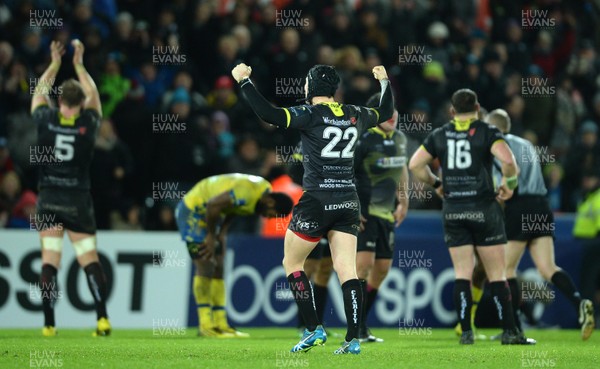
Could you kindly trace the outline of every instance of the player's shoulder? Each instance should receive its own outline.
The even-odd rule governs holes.
[[[510,143],[515,143],[524,146],[533,146],[533,144],[528,140],[524,138],[509,133],[504,135],[504,138]]]
[[[446,122],[440,126],[435,128],[430,132],[428,136],[435,137],[441,136],[445,136],[446,132],[454,130],[454,125],[450,122]]]
[[[377,128],[375,127],[371,127],[361,134],[361,140],[367,140],[375,138],[379,137],[378,136],[378,134],[375,129]]]
[[[88,116],[95,119],[100,119],[101,117],[100,112],[97,110],[93,108],[86,108],[82,110],[81,115],[82,116]]]
[[[235,179],[242,183],[244,183],[253,186],[264,186],[268,184],[270,185],[270,183],[264,178],[256,175],[246,174],[236,173],[232,175],[234,175]]]
[[[32,113],[32,117],[36,120],[43,119],[43,118],[52,117],[52,116],[57,114],[58,110],[58,109],[52,107],[47,104],[42,104],[34,108]]]
[[[407,137],[406,137],[405,133],[397,129],[396,129],[394,133],[394,137],[396,141],[401,142],[405,142],[407,141]]]
[[[477,119],[471,123],[471,128],[475,128],[478,130],[482,130],[486,132],[494,132],[492,133],[500,132],[500,130],[496,127],[485,122],[481,120]]]
[[[284,108],[293,116],[298,116],[307,114],[311,114],[313,112],[314,106],[305,104],[303,105],[298,105],[290,107]]]
[[[377,116],[377,113],[375,109],[363,106],[351,104],[343,104],[343,107],[347,112],[357,114],[365,114]]]
[[[99,126],[101,119],[101,114],[95,109],[90,108],[86,108],[81,111],[80,116],[80,121],[82,121],[87,125],[95,126]]]

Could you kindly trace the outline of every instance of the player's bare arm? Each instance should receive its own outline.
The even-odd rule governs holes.
[[[501,162],[502,182],[499,187],[498,192],[498,200],[507,200],[512,197],[513,191],[518,185],[518,168],[513,154],[510,148],[506,142],[502,140],[498,140],[491,148],[491,153]]]
[[[398,204],[393,214],[395,221],[395,226],[398,227],[403,221],[406,218],[409,206],[408,191],[408,181],[409,179],[408,170],[406,166],[403,169],[399,179],[399,184],[396,196],[398,200]]]
[[[75,49],[73,57],[73,64],[79,81],[86,97],[84,104],[84,109],[92,109],[97,111],[100,116],[102,116],[101,103],[99,94],[96,85],[94,81],[85,68],[83,64],[84,46],[82,42],[76,39],[72,41],[72,45]]]
[[[235,217],[234,215],[227,215],[221,224],[219,228],[219,231],[217,237],[217,241],[222,245],[220,246],[225,247],[227,238],[227,234],[230,226],[231,226],[232,222]]]
[[[214,197],[209,200],[206,207],[206,212],[207,234],[204,240],[204,248],[199,251],[199,256],[203,259],[211,259],[214,253],[215,246],[215,242],[217,238],[217,228],[221,219],[221,215],[223,211],[232,205],[232,200],[229,191],[226,191],[217,196]]]
[[[409,168],[415,177],[420,181],[428,184],[432,186],[436,189],[441,186],[441,182],[439,178],[430,170],[429,164],[433,161],[434,157],[421,146],[417,150],[413,155],[409,163]]]
[[[50,46],[51,56],[51,62],[50,64],[40,78],[38,83],[35,88],[33,97],[32,98],[30,112],[32,113],[38,107],[42,105],[50,105],[49,92],[55,81],[56,77],[61,65],[61,58],[65,51],[63,44],[57,41],[52,41]]]

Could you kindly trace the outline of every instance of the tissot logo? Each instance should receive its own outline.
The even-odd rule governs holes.
[[[332,210],[347,209],[357,209],[358,207],[358,202],[354,201],[349,201],[339,204],[333,204],[325,205],[324,210],[328,211]]]

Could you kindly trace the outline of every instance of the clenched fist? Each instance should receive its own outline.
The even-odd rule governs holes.
[[[373,75],[374,75],[375,79],[379,80],[388,79],[387,73],[385,67],[380,65],[381,66],[375,66],[372,71]]]
[[[252,68],[243,63],[241,63],[234,67],[231,73],[233,77],[238,83],[244,79],[250,77],[252,70]]]

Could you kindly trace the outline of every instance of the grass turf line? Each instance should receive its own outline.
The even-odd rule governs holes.
[[[331,353],[340,345],[341,338],[328,337],[325,347],[316,347],[307,353],[290,354],[289,350],[298,340],[297,331],[287,328],[254,328],[242,330],[253,335],[248,339],[213,339],[196,337],[196,330],[154,332],[150,330],[115,330],[110,338],[91,338],[91,330],[59,329],[59,336],[52,338],[41,337],[41,329],[29,330],[6,329],[0,331],[0,368],[60,367],[65,368],[211,368],[219,369],[258,368],[313,368],[342,369],[407,368],[475,368],[498,369],[521,368],[600,368],[600,336],[597,331],[588,342],[581,341],[578,330],[529,330],[526,335],[539,340],[536,346],[503,346],[497,341],[478,341],[472,346],[460,346],[452,329],[433,329],[428,332],[402,332],[397,329],[372,329],[375,334],[386,340],[380,344],[362,344],[362,354],[338,356]],[[479,330],[489,336],[499,332],[496,330]],[[343,333],[343,329],[333,328],[334,332]]]

